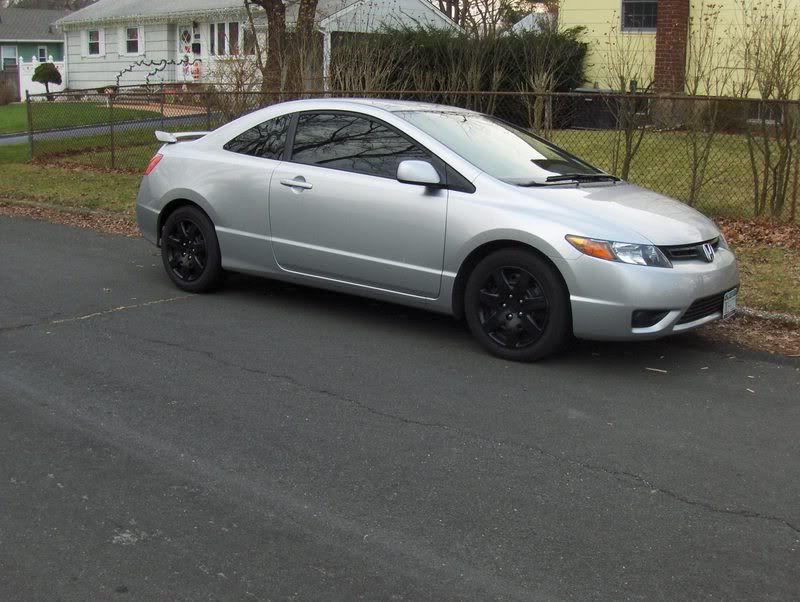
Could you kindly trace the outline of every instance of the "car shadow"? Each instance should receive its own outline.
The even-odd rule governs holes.
[[[465,321],[441,314],[383,301],[295,284],[240,274],[230,274],[218,294],[229,295],[252,300],[268,300],[292,311],[305,311],[335,319],[338,323],[350,322],[374,329],[390,336],[393,331],[431,340],[435,339],[460,347],[469,352],[490,357],[473,340]],[[648,361],[655,366],[666,357],[691,351],[709,353],[726,358],[734,356],[761,358],[770,356],[730,344],[713,341],[702,335],[700,330],[649,341],[614,342],[572,339],[561,352],[545,361],[561,364],[582,363],[587,359],[608,361],[609,365],[619,370],[628,361],[635,361],[637,368]]]

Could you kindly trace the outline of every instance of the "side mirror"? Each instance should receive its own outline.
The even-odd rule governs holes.
[[[440,177],[437,171],[429,162],[417,160],[405,160],[398,165],[397,174],[397,180],[403,183],[430,186],[440,186],[442,182]]]

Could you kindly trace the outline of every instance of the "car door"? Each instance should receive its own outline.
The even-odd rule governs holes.
[[[196,187],[206,198],[213,199],[217,217],[215,226],[223,257],[223,264],[228,269],[260,272],[265,268],[274,270],[274,262],[269,254],[268,199],[269,184],[273,171],[283,158],[290,116],[282,115],[265,121],[250,128],[229,140],[213,156],[211,161],[195,163],[192,168],[196,171]]]
[[[270,215],[273,250],[276,261],[284,270],[431,298],[438,297],[441,279],[447,207],[446,189],[399,183],[396,178],[397,164],[406,159],[435,161],[427,151],[383,122],[357,113],[339,112],[306,112],[298,114],[294,138],[287,152],[291,157],[277,167],[270,184]]]

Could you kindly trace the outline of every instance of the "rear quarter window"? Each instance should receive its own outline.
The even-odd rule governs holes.
[[[252,156],[282,161],[286,144],[286,137],[290,115],[278,117],[264,122],[246,131],[227,142],[223,147],[226,151]]]

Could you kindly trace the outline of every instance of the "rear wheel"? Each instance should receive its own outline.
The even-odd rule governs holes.
[[[161,251],[164,267],[171,280],[181,289],[190,292],[199,293],[211,290],[220,284],[222,274],[220,250],[213,225],[206,215],[196,207],[187,206],[178,208],[167,219],[162,230],[161,239]]]
[[[570,327],[569,299],[566,288],[555,269],[535,253],[523,249],[513,248],[495,252],[483,259],[474,269],[467,282],[465,293],[465,313],[468,324],[475,338],[493,355],[514,361],[534,361],[556,352],[568,339]]]

